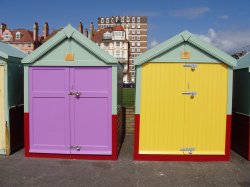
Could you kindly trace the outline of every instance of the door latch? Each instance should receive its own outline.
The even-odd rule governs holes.
[[[196,64],[184,64],[184,67],[190,67],[192,69],[190,70],[194,70],[199,66]]]
[[[191,97],[195,97],[193,96],[197,95],[197,92],[193,91],[189,91],[187,92],[185,91],[181,93],[184,95],[191,95]]]
[[[69,146],[69,149],[76,149],[78,151],[82,150],[80,149],[82,148],[78,145],[74,145],[76,146]]]

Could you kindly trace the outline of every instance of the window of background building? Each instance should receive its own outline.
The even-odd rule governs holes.
[[[140,48],[137,48],[137,52],[140,52]]]
[[[137,40],[139,41],[140,40],[140,36],[137,36]]]
[[[140,30],[138,28],[137,33],[138,34],[140,34]]]
[[[132,17],[132,22],[135,22],[135,17]]]
[[[101,23],[104,23],[104,18],[101,18]]]
[[[19,40],[20,40],[21,36],[21,33],[20,32],[16,32],[16,39]]]
[[[133,34],[135,34],[135,30],[133,28],[132,33]]]
[[[106,23],[109,23],[109,18],[106,18]]]
[[[130,22],[130,17],[127,17],[127,22]]]
[[[131,70],[134,71],[135,70],[135,66],[131,66]]]
[[[135,72],[131,72],[131,76],[135,76]]]
[[[137,24],[137,28],[140,28],[140,24]]]
[[[124,17],[122,17],[121,20],[121,22],[124,22]]]
[[[120,42],[116,42],[116,46],[119,47],[120,47]]]
[[[134,60],[132,58],[131,63],[133,66],[134,64]]]
[[[132,52],[135,52],[135,48],[132,48]]]
[[[137,22],[140,22],[140,17],[137,17]]]
[[[116,52],[116,57],[119,58],[120,56],[120,51],[118,49]]]
[[[133,28],[135,28],[135,24],[133,22],[132,27]]]
[[[132,42],[132,46],[135,46],[135,42]]]
[[[135,40],[135,36],[132,36],[132,40]]]
[[[117,22],[119,18],[117,16],[116,18],[116,22]]]
[[[31,47],[31,43],[28,43],[28,47]]]
[[[137,46],[140,46],[140,42],[137,42]]]

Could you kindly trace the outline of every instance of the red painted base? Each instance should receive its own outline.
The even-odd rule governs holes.
[[[134,160],[143,161],[195,161],[193,162],[200,161],[229,161],[230,159],[230,146],[231,126],[231,115],[227,115],[226,133],[225,148],[225,155],[163,155],[143,154],[139,154],[139,138],[140,120],[140,116],[139,114],[135,114],[135,123],[134,142]]]
[[[25,153],[25,157],[32,157],[47,158],[51,158],[70,159],[75,159],[94,160],[117,160],[118,155],[117,140],[117,115],[112,115],[112,155],[81,155],[69,154],[71,155],[65,154],[57,154],[37,153],[30,153],[29,150],[29,113],[24,113],[24,135]]]
[[[236,113],[233,113],[232,128],[232,139],[231,146],[234,151],[238,153],[244,157],[248,160],[250,160],[250,116],[240,114]]]

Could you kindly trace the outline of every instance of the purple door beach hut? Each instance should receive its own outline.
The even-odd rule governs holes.
[[[24,64],[24,107],[25,129],[25,156],[30,157],[38,157],[61,158],[117,160],[118,151],[121,144],[123,135],[122,120],[122,67],[118,61],[98,46],[72,27],[68,25],[21,62]]]

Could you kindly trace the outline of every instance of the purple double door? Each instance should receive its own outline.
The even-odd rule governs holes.
[[[103,155],[112,155],[112,102],[111,98],[112,94],[112,74],[111,67],[31,67],[29,70],[29,94],[30,128],[30,153],[80,154]]]

